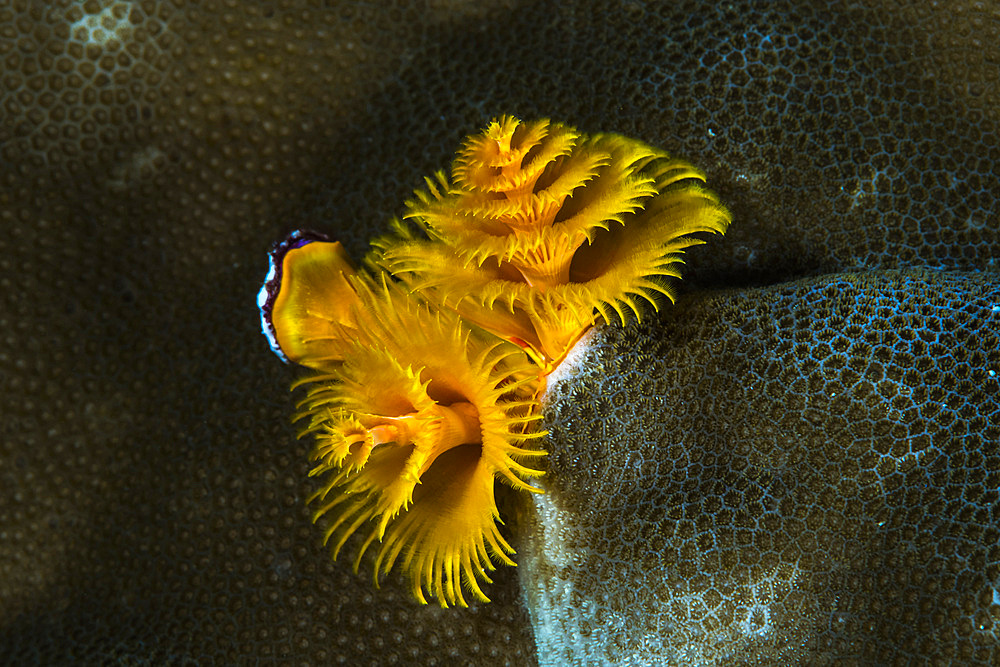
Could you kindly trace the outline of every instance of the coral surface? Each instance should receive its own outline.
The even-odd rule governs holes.
[[[545,494],[534,499],[538,512],[521,569],[543,664],[772,664],[909,661],[942,651],[961,664],[994,662],[1000,642],[1000,371],[1000,283],[984,273],[878,272],[825,276],[766,288],[691,295],[657,323],[629,329],[604,327],[594,335],[546,397],[552,452]]]
[[[605,330],[606,343],[630,340],[648,356],[629,357],[674,389],[633,406],[634,418],[657,432],[688,419],[691,432],[664,434],[670,442],[702,442],[706,458],[727,437],[725,456],[696,462],[674,448],[649,465],[611,468],[628,490],[651,485],[647,501],[635,493],[595,498],[595,506],[626,510],[603,518],[574,512],[578,547],[592,550],[591,564],[621,568],[574,582],[586,621],[626,655],[644,655],[625,632],[634,619],[609,612],[586,620],[581,603],[609,596],[600,611],[614,610],[627,590],[653,620],[658,600],[676,599],[640,574],[661,572],[670,550],[716,533],[715,551],[680,553],[670,582],[685,576],[689,600],[662,630],[660,650],[682,655],[688,638],[732,618],[723,646],[748,647],[747,662],[905,662],[917,654],[942,661],[997,662],[997,646],[982,643],[997,625],[996,517],[979,511],[997,487],[996,422],[985,394],[994,362],[981,337],[996,329],[988,294],[1000,252],[998,158],[1000,7],[994,0],[940,3],[800,1],[450,1],[353,3],[304,0],[90,0],[86,2],[15,0],[0,4],[0,378],[0,656],[20,664],[195,663],[534,664],[574,645],[533,631],[544,610],[530,575],[523,588],[511,568],[490,589],[492,604],[445,610],[412,603],[404,580],[389,576],[378,591],[320,548],[307,509],[307,443],[295,441],[286,383],[262,341],[252,304],[268,245],[292,229],[309,226],[335,236],[358,258],[426,175],[446,166],[459,140],[500,113],[557,118],[582,131],[626,134],[698,164],[735,218],[725,240],[687,252],[680,306],[636,331]],[[571,480],[593,481],[566,453],[584,443],[551,439],[554,512],[575,509]],[[866,331],[840,340],[820,315],[838,312],[899,343],[888,361],[861,356]],[[788,340],[786,383],[779,362],[716,356],[711,344]],[[608,365],[586,398],[621,418],[619,387],[638,377]],[[651,532],[662,508],[667,517],[646,561],[630,532],[612,533],[633,515]],[[950,319],[982,339],[922,340],[920,327]],[[526,516],[505,535],[523,555],[537,548]],[[833,461],[778,457],[778,434],[792,451],[834,453]],[[868,365],[904,369],[921,376],[863,380]],[[837,403],[826,387],[832,381],[866,392]],[[684,482],[704,485],[704,500],[690,506],[688,489],[663,497]],[[848,457],[866,436],[879,461]],[[835,308],[823,285],[859,297]],[[844,361],[832,378],[809,358]],[[917,451],[926,452],[906,471],[887,467]],[[797,536],[783,548],[769,522]],[[720,581],[716,599],[694,565]],[[656,407],[680,397],[675,418]],[[929,394],[915,413],[916,387]],[[748,370],[763,378],[747,391]]]

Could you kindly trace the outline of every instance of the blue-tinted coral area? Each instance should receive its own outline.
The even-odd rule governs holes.
[[[530,664],[573,657],[588,642],[621,657],[661,654],[706,663],[912,662],[918,658],[997,664],[996,517],[997,462],[995,260],[1000,252],[998,162],[1000,6],[996,1],[905,2],[624,0],[242,1],[14,0],[0,6],[0,662],[52,664]],[[525,562],[497,571],[490,604],[449,611],[415,605],[394,575],[378,589],[323,550],[302,500],[315,488],[307,477],[306,446],[289,423],[293,373],[278,367],[259,331],[254,303],[270,243],[303,226],[341,238],[358,258],[428,175],[447,166],[460,140],[501,113],[552,118],[590,132],[620,132],[681,155],[701,167],[736,217],[726,237],[687,252],[680,302],[634,328],[608,328],[595,367],[554,408],[549,504],[507,524]],[[539,622],[569,599],[576,627]],[[555,574],[541,598],[535,575]],[[597,415],[622,421],[610,430]]]
[[[660,321],[632,329],[607,328],[595,336],[574,373],[551,388],[547,425],[554,443],[547,497],[539,500],[539,523],[528,551],[526,587],[535,612],[543,661],[578,660],[630,664],[618,651],[626,644],[630,658],[646,663],[735,661],[912,660],[943,650],[965,662],[987,663],[996,657],[1000,612],[995,600],[1000,576],[1000,286],[982,273],[943,275],[926,271],[841,274],[767,288],[691,295]]]

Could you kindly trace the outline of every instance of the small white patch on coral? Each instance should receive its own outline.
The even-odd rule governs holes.
[[[797,564],[782,564],[774,568],[756,580],[751,582],[744,588],[743,595],[751,600],[745,607],[745,612],[737,625],[740,632],[749,638],[757,639],[767,636],[776,629],[772,615],[772,606],[793,589],[800,572]]]
[[[744,635],[762,637],[768,634],[773,628],[771,621],[770,608],[766,605],[760,604],[756,604],[749,607],[745,618],[740,622],[739,626]]]
[[[568,545],[571,541],[569,534],[571,530],[568,514],[557,506],[551,493],[532,495],[542,530],[539,535],[542,539],[542,547],[539,551],[545,554],[553,567],[564,568],[572,565],[573,557]]]
[[[116,165],[111,172],[112,177],[108,182],[112,189],[120,191],[130,188],[142,180],[151,176],[159,169],[157,162],[165,160],[165,154],[157,146],[146,146],[135,151],[124,160]]]
[[[131,10],[131,2],[111,2],[96,14],[88,14],[71,24],[71,33],[75,39],[86,44],[95,44],[103,48],[113,39],[124,43],[132,26],[129,20],[129,14]]]
[[[547,378],[547,388],[541,397],[541,403],[544,408],[551,401],[554,387],[563,383],[572,381],[588,368],[588,355],[591,350],[591,344],[599,327],[595,326],[585,333],[570,350],[563,360]]]

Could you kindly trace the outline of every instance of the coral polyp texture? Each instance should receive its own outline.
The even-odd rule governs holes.
[[[656,310],[658,296],[674,299],[665,278],[677,277],[683,249],[705,242],[695,232],[725,233],[731,216],[713,193],[701,186],[705,176],[687,162],[633,139],[613,134],[585,135],[565,125],[544,120],[525,122],[506,115],[464,142],[449,176],[439,172],[407,207],[406,218],[416,222],[426,239],[399,225],[399,235],[379,241],[386,265],[429,297],[456,308],[465,318],[526,349],[545,372],[551,371],[594,322],[639,320],[644,301]]]
[[[275,350],[316,371],[295,384],[308,387],[295,418],[305,424],[299,435],[315,435],[312,475],[321,479],[322,487],[309,498],[316,519],[329,516],[325,537],[336,558],[352,534],[361,533],[363,541],[353,562],[356,571],[366,551],[376,542],[375,582],[398,562],[409,577],[413,596],[424,604],[431,595],[442,605],[467,606],[463,586],[479,601],[489,601],[479,582],[487,582],[495,560],[512,566],[512,548],[499,531],[495,484],[498,480],[517,490],[538,491],[527,480],[542,473],[529,462],[545,454],[528,443],[544,435],[532,427],[539,417],[533,399],[537,374],[522,350],[480,330],[472,330],[454,313],[414,296],[382,273],[376,278],[354,268],[341,245],[298,232],[274,251],[270,276],[261,292],[262,313]]]
[[[839,274],[760,288],[711,292],[680,299],[670,317],[628,328],[606,327],[594,333],[571,378],[550,384],[545,421],[553,443],[545,494],[532,497],[538,510],[519,565],[542,665],[706,665],[916,664],[946,647],[957,665],[996,665],[1000,640],[1000,288],[995,274],[910,271]],[[887,633],[898,639],[890,650],[885,643]]]

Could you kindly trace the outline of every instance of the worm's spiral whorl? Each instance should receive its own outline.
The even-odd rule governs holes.
[[[689,235],[696,232],[724,233],[731,216],[714,195],[701,186],[705,176],[688,163],[638,141],[614,134],[584,135],[567,126],[545,120],[526,123],[506,115],[463,143],[448,178],[441,172],[409,203],[406,217],[423,230],[425,238],[398,224],[396,234],[377,243],[387,268],[409,280],[413,288],[458,310],[465,318],[525,348],[544,369],[551,369],[597,318],[640,316],[637,297],[655,304],[657,293],[672,298],[661,277],[677,275],[681,250],[702,241]]]
[[[399,563],[408,575],[414,597],[425,603],[429,593],[443,606],[466,604],[463,585],[479,600],[488,601],[479,582],[489,582],[494,560],[512,565],[512,549],[498,530],[499,513],[494,493],[497,479],[518,490],[538,490],[525,481],[542,473],[526,463],[544,453],[524,445],[544,434],[531,428],[538,417],[531,401],[535,371],[521,351],[480,331],[474,332],[453,313],[415,299],[392,282],[372,283],[362,278],[353,278],[361,307],[353,309],[352,338],[341,343],[344,363],[333,372],[309,376],[301,383],[309,386],[296,417],[307,424],[302,434],[315,434],[312,474],[324,482],[310,500],[317,519],[329,513],[333,518],[325,534],[336,555],[355,531],[366,535],[355,560],[355,569],[368,547],[376,547],[375,578]]]

